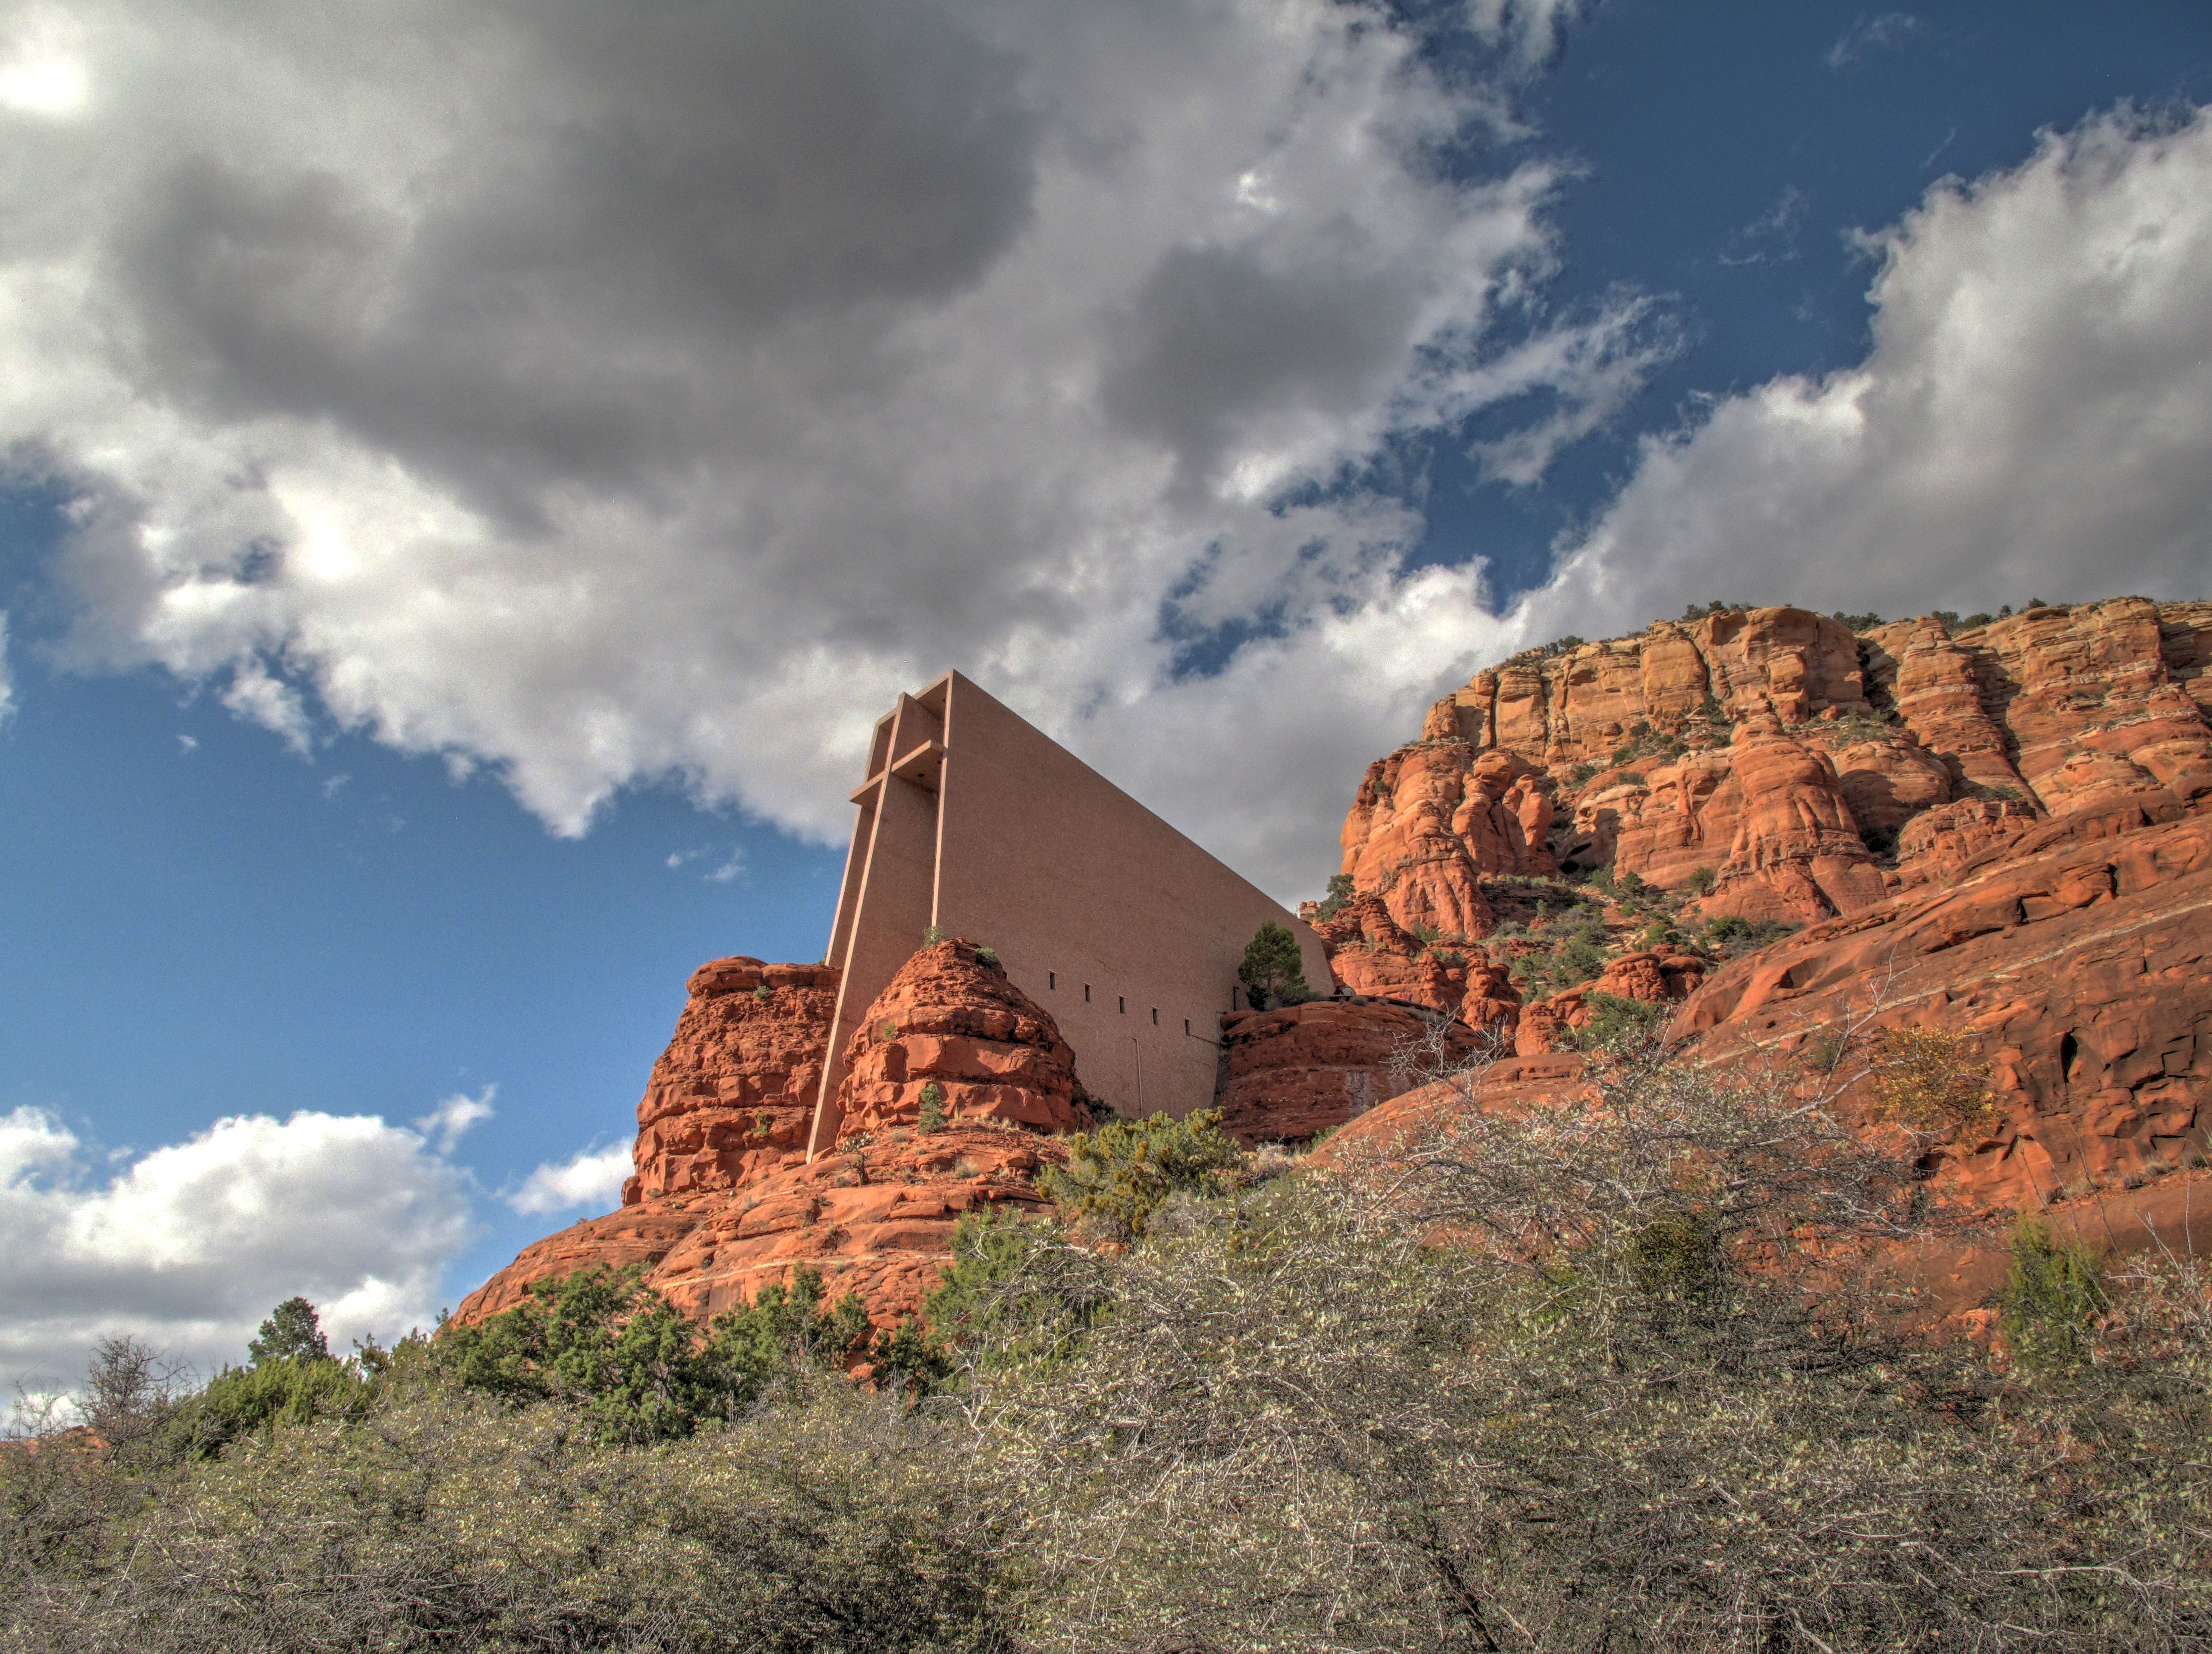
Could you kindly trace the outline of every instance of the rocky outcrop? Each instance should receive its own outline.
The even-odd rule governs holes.
[[[1480,865],[1455,825],[1468,805],[1474,749],[1462,741],[1405,749],[1371,771],[1363,782],[1344,832],[1346,869],[1360,889],[1380,899],[1395,925],[1445,938],[1462,939],[1480,936],[1491,928],[1492,914],[1479,887]],[[1496,836],[1496,824],[1486,816],[1478,830],[1486,839]]]
[[[1080,1100],[1073,1054],[1051,1018],[970,943],[950,939],[917,951],[871,1005],[849,1041],[839,1092],[840,1138],[921,1124],[926,1111],[945,1123],[999,1122],[1047,1132],[1070,1132],[1090,1124],[1090,1111]]]
[[[1932,617],[1880,626],[1858,637],[1839,621],[1785,607],[1723,612],[1653,626],[1640,636],[1531,652],[1478,676],[1431,709],[1421,740],[1371,765],[1346,820],[1341,865],[1357,894],[1376,894],[1415,943],[1399,963],[1371,960],[1359,966],[1361,985],[1378,992],[1417,987],[1414,963],[1427,939],[1478,940],[1494,900],[1484,879],[1607,869],[1673,890],[1711,887],[1700,912],[1802,924],[1864,910],[1899,891],[1942,882],[1990,846],[2015,839],[2041,820],[2151,787],[2189,801],[2212,791],[2212,603],[2158,604],[2130,597],[2068,608],[2039,607],[1970,629]],[[1362,930],[1369,952],[1395,950]]]
[[[2212,1118],[2212,604],[2118,601],[2035,609],[1970,628],[1930,618],[1875,627],[1860,639],[1855,678],[1827,626],[1789,611],[1752,611],[1724,631],[1705,621],[1508,664],[1437,705],[1425,730],[1431,789],[1455,751],[1550,789],[1558,803],[1549,845],[1565,868],[1606,865],[1667,888],[1711,887],[1690,913],[1791,920],[1807,928],[1721,967],[1663,949],[1612,957],[1599,978],[1518,1009],[1515,1055],[1454,1086],[1419,1089],[1363,1113],[1331,1139],[1323,1156],[1346,1154],[1463,1107],[1519,1107],[1557,1100],[1581,1082],[1572,1036],[1591,1021],[1593,994],[1681,1002],[1669,1031],[1687,1060],[1731,1074],[1776,1064],[1815,1089],[1839,1083],[1845,1112],[1875,1118],[1871,1045],[1887,1028],[1935,1028],[1988,1068],[1994,1105],[1987,1118],[1936,1144],[1924,1165],[1936,1190],[1996,1224],[2021,1205],[2095,1215],[2101,1244],[2134,1244],[2188,1210]],[[1939,1294],[1967,1305],[2002,1274],[2002,1246],[1984,1236],[1923,1261]],[[1400,944],[1354,901],[1360,968],[1379,981],[1412,968],[1381,956]],[[1356,896],[1390,869],[1354,807],[1345,839]]]
[[[640,1106],[636,1166],[619,1212],[585,1221],[531,1246],[462,1303],[454,1318],[466,1324],[514,1306],[534,1282],[595,1267],[642,1267],[644,1281],[692,1316],[720,1314],[804,1266],[820,1270],[832,1295],[857,1290],[879,1326],[916,1311],[942,1269],[959,1215],[990,1207],[1041,1209],[1038,1172],[1066,1153],[1057,1135],[1090,1124],[1071,1054],[1052,1020],[969,943],[949,940],[916,953],[873,1003],[848,1046],[842,1125],[835,1148],[809,1161],[803,1151],[834,1011],[835,972],[741,958],[712,961],[692,976],[690,997]]]
[[[2212,816],[2160,791],[2118,797],[2050,821],[1971,867],[1948,888],[1907,893],[1865,912],[1813,928],[1721,971],[1686,1003],[1673,1026],[1700,1063],[1728,1066],[1796,1059],[1856,1021],[1868,1038],[1887,1027],[1929,1027],[1960,1035],[1990,1064],[1996,1108],[1985,1129],[1942,1148],[1944,1181],[1971,1202],[1996,1207],[2038,1203],[2086,1184],[2118,1184],[2166,1172],[2205,1146],[2204,1101],[2212,1081]]]
[[[637,1265],[650,1272],[695,1228],[714,1203],[711,1197],[691,1195],[634,1201],[607,1215],[588,1219],[532,1244],[463,1300],[452,1318],[465,1325],[514,1308],[525,1300],[532,1284],[600,1267],[620,1270]]]
[[[1045,1206],[1036,1180],[1045,1164],[1065,1161],[1066,1147],[1057,1139],[1012,1127],[969,1124],[923,1133],[904,1128],[847,1136],[836,1151],[779,1170],[699,1210],[696,1221],[646,1277],[684,1313],[704,1318],[750,1300],[763,1284],[787,1280],[801,1266],[818,1269],[832,1298],[858,1291],[876,1325],[889,1325],[918,1310],[948,1259],[953,1227],[962,1214],[998,1207],[1035,1212]]]
[[[733,957],[710,961],[692,973],[687,1001],[669,1045],[655,1063],[637,1111],[639,1130],[633,1153],[635,1172],[623,1190],[625,1206],[660,1197],[731,1189],[804,1149],[836,1000],[837,973],[830,968]]]
[[[1701,956],[1674,949],[1652,949],[1619,956],[1609,961],[1595,979],[1522,1009],[1510,1046],[1518,1057],[1544,1056],[1571,1049],[1573,1033],[1589,1027],[1598,1012],[1592,996],[1607,996],[1644,1003],[1661,1004],[1686,1000],[1704,981],[1709,965]]]
[[[1330,951],[1331,968],[1341,985],[1352,995],[1389,1000],[1456,1016],[1476,1030],[1510,1030],[1522,999],[1504,969],[1492,963],[1485,954],[1429,944],[1400,926],[1380,896],[1366,894],[1355,898],[1329,918],[1315,920],[1315,928]]]
[[[1305,1142],[1425,1081],[1437,1067],[1463,1063],[1486,1046],[1481,1035],[1455,1020],[1363,997],[1319,1001],[1224,1019],[1223,1083],[1217,1100],[1225,1129],[1245,1142]]]

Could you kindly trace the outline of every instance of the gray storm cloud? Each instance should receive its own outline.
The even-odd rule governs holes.
[[[1534,485],[1557,450],[1618,412],[1674,342],[1643,295],[1547,324],[1539,304],[1557,257],[1545,209],[1563,176],[1540,158],[1457,177],[1436,159],[1471,128],[1507,133],[1510,82],[1540,61],[1573,4],[1483,0],[1464,19],[1499,44],[1500,86],[1446,82],[1389,14],[1322,0],[810,0],[720,7],[85,0],[0,23],[0,433],[15,476],[68,487],[71,532],[50,574],[74,615],[57,656],[85,669],[160,663],[298,743],[336,726],[497,772],[555,830],[575,833],[623,785],[666,778],[803,833],[836,836],[865,724],[891,692],[959,664],[1286,896],[1318,885],[1349,782],[1444,686],[1554,619],[1586,633],[1679,591],[1879,530],[1896,543],[1909,491],[1886,490],[1923,410],[1980,375],[2008,395],[2167,370],[2188,427],[2203,389],[2166,357],[2206,265],[2168,267],[2203,211],[2167,189],[2132,218],[2083,199],[2039,209],[2042,240],[2000,233],[2039,179],[2089,164],[2046,149],[2014,178],[1937,197],[1887,239],[1866,382],[1784,383],[1719,404],[1696,432],[1657,444],[1551,591],[1508,617],[1486,609],[1480,560],[1413,568],[1418,500],[1353,485],[1395,435],[1449,431],[1486,405],[1542,409],[1480,454],[1492,476]],[[2119,270],[2108,324],[2039,380],[2000,360],[2008,304],[2043,302],[2008,261],[2030,245],[2073,270],[2150,211],[2183,227]],[[2116,179],[2203,178],[2201,137],[2118,127],[2095,142]],[[2121,415],[2014,424],[2029,484],[2037,443],[2133,440]],[[1244,640],[1201,678],[1175,669],[1191,631]],[[1978,333],[1940,301],[1937,266],[1980,285]],[[2162,470],[2148,484],[2186,522],[2192,496]],[[1940,556],[1895,586],[1949,592]],[[1796,538],[1728,528],[1766,512]],[[1930,472],[1923,502],[1940,507],[1957,481]]]
[[[1082,733],[1073,708],[1141,708],[1174,676],[1161,615],[1172,597],[1202,625],[1388,609],[1416,515],[1355,490],[1285,513],[1282,494],[1358,468],[1391,433],[1457,418],[1478,402],[1500,313],[1522,304],[1552,258],[1541,164],[1455,181],[1434,153],[1502,106],[1486,88],[1446,86],[1382,13],[1330,3],[803,4],[623,9],[578,4],[255,6],[77,6],[65,33],[84,94],[71,107],[14,110],[0,189],[25,227],[7,255],[1,425],[21,473],[61,478],[77,495],[57,577],[76,606],[62,657],[85,667],[155,662],[223,685],[230,705],[298,741],[331,723],[501,771],[526,806],[570,833],[623,784],[667,776],[799,830],[833,833],[860,726],[891,690],[958,663],[1042,718]],[[1314,716],[1345,733],[1344,760],[1477,644],[1474,572],[1458,576],[1468,633]],[[1476,19],[1526,57],[1562,9],[1538,5]],[[1231,719],[1196,718],[1182,733],[1215,748],[1234,742]],[[1626,322],[1600,314],[1571,330],[1601,341]]]

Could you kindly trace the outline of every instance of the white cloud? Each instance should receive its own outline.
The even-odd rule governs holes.
[[[1480,36],[1510,47],[1525,68],[1537,68],[1552,56],[1567,24],[1584,8],[1584,0],[1468,0],[1467,13],[1470,27]]]
[[[15,692],[12,669],[8,658],[9,616],[6,611],[0,609],[0,724],[5,724],[13,715],[15,709]]]
[[[584,1148],[566,1161],[541,1163],[515,1191],[502,1197],[517,1213],[527,1215],[553,1214],[581,1208],[611,1208],[619,1203],[622,1184],[633,1171],[632,1151],[627,1144],[599,1149]]]
[[[432,1324],[440,1305],[440,1270],[468,1241],[471,1229],[465,1176],[436,1155],[422,1136],[372,1117],[241,1115],[222,1118],[185,1142],[159,1148],[107,1170],[63,1124],[37,1109],[20,1108],[0,1118],[0,1378],[52,1389],[76,1380],[92,1342],[103,1334],[131,1332],[208,1370],[244,1356],[246,1342],[273,1305],[298,1292],[317,1303],[337,1348],[360,1335],[392,1336]]]
[[[1423,518],[1376,476],[1394,439],[1484,417],[1486,474],[1523,488],[1631,399],[1674,342],[1648,300],[1624,294],[1562,322],[1545,310],[1559,168],[1536,160],[1457,181],[1433,158],[1467,130],[1511,133],[1508,82],[1553,51],[1573,3],[1476,0],[1461,15],[1508,62],[1499,85],[1446,84],[1392,13],[1328,0],[862,0],[613,13],[580,0],[509,0],[393,16],[368,0],[308,9],[195,0],[85,0],[70,12],[92,94],[77,114],[0,152],[0,444],[76,493],[54,579],[76,616],[58,657],[85,668],[161,663],[305,750],[332,724],[498,774],[556,830],[579,833],[619,787],[654,778],[835,843],[870,722],[893,694],[957,664],[1283,896],[1316,889],[1357,770],[1452,679],[1536,628],[1595,633],[1724,590],[1863,609],[2198,584],[2203,562],[2205,130],[2101,121],[1978,186],[1948,185],[1882,238],[1873,352],[1856,370],[1720,399],[1691,432],[1654,444],[1549,592],[1503,621],[1486,613],[1480,566],[1408,569]],[[1756,233],[1787,250],[1788,212]],[[1884,13],[1863,44],[1905,38]]]
[[[1519,616],[1528,635],[1634,627],[1686,602],[1723,597],[1897,614],[2134,593],[2157,597],[2206,597],[2212,563],[2212,113],[2165,125],[2124,111],[2043,138],[2027,162],[1970,185],[1948,180],[1868,245],[1878,257],[1871,350],[1860,364],[1823,378],[1785,377],[1713,403],[1686,433],[1647,442],[1632,481]]]
[[[51,6],[30,6],[19,10],[0,27],[0,109],[15,114],[51,118],[71,115],[85,106],[90,89],[87,68],[79,55],[81,36],[68,15]]]
[[[462,1135],[474,1126],[495,1117],[492,1101],[496,1094],[496,1086],[489,1084],[475,1097],[458,1093],[443,1100],[432,1112],[414,1121],[415,1129],[434,1142],[438,1154],[449,1154]]]
[[[1888,11],[1869,18],[1863,16],[1832,44],[1825,58],[1831,68],[1841,70],[1850,67],[1872,52],[1897,49],[1926,31],[1926,24],[1914,15],[1899,11]]]
[[[1523,482],[1621,403],[1655,358],[1634,298],[1552,327],[1536,301],[1555,259],[1544,210],[1559,177],[1540,161],[1455,182],[1434,159],[1462,131],[1510,129],[1499,88],[1444,84],[1404,25],[1380,8],[1324,0],[935,0],[610,11],[580,0],[507,0],[394,16],[368,0],[308,8],[193,0],[85,0],[73,9],[95,97],[29,151],[0,148],[0,434],[79,494],[57,576],[77,616],[61,657],[85,668],[161,663],[305,749],[328,724],[498,772],[556,830],[580,832],[615,789],[654,776],[834,841],[869,723],[892,694],[957,664],[1080,745],[1114,746],[1113,718],[1204,702],[1171,686],[1187,630],[1261,625],[1217,693],[1267,681],[1332,753],[1368,742],[1408,682],[1455,669],[1480,621],[1470,606],[1452,643],[1328,685],[1280,674],[1281,654],[1407,602],[1396,568],[1420,518],[1354,487],[1389,439],[1525,400],[1529,429],[1486,452],[1497,474]],[[1316,878],[1348,775],[1322,774],[1284,805],[1310,830],[1285,863],[1231,814],[1216,847],[1286,892]],[[1523,69],[1553,49],[1566,0],[1480,0],[1465,16]],[[1178,820],[1208,811],[1207,765],[1137,746],[1116,777]],[[1246,733],[1226,715],[1188,722],[1182,738],[1241,763]]]

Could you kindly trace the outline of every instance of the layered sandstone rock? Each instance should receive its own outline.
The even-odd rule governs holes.
[[[1050,1018],[967,942],[950,940],[917,952],[878,997],[853,1038],[838,1097],[845,1111],[836,1150],[808,1161],[803,1151],[834,1009],[835,973],[815,966],[766,965],[744,958],[714,961],[693,975],[690,999],[641,1104],[637,1168],[617,1214],[587,1220],[531,1246],[460,1306],[456,1319],[473,1321],[520,1303],[531,1283],[597,1266],[645,1266],[644,1280],[689,1314],[719,1314],[803,1266],[821,1270],[833,1295],[858,1290],[879,1325],[915,1311],[944,1264],[960,1214],[994,1206],[1038,1209],[1037,1172],[1066,1152],[1055,1136],[1090,1123],[1068,1049]]]
[[[1985,1128],[1939,1146],[1928,1164],[1939,1188],[1966,1208],[2002,1216],[2021,1204],[2087,1212],[2148,1235],[2183,1210],[2212,1122],[2212,604],[2117,600],[2015,615],[1970,630],[1930,618],[1875,627],[1844,657],[1838,627],[1790,611],[1752,611],[1508,663],[1437,705],[1420,743],[1370,770],[1380,796],[1420,749],[1425,788],[1441,794],[1456,758],[1547,791],[1556,805],[1547,845],[1566,870],[1604,864],[1665,887],[1712,884],[1692,912],[1790,920],[1810,927],[1714,972],[1689,954],[1616,956],[1598,980],[1519,1009],[1516,1057],[1458,1086],[1418,1091],[1363,1113],[1330,1141],[1330,1156],[1468,1106],[1521,1107],[1571,1092],[1582,1060],[1565,1046],[1589,1020],[1592,993],[1686,999],[1671,1027],[1690,1059],[1729,1073],[1771,1063],[1804,1075],[1844,1028],[1857,1028],[1842,1106],[1871,1116],[1873,1084],[1863,1053],[1884,1028],[1913,1025],[1953,1033],[1990,1064],[1996,1104]],[[1419,939],[1395,937],[1354,900],[1349,931],[1325,931],[1366,981],[1414,981]],[[1934,1285],[1965,1303],[2002,1273],[2002,1245],[1984,1235],[1929,1263]],[[1391,875],[1391,845],[1366,827],[1382,815],[1364,797],[1346,821],[1345,866],[1358,894]],[[1507,870],[1490,838],[1462,829],[1462,843],[1480,872]]]
[[[1504,969],[1492,963],[1483,953],[1433,947],[1400,926],[1380,896],[1364,894],[1352,900],[1330,918],[1316,920],[1315,928],[1330,951],[1332,971],[1350,994],[1393,1001],[1453,1015],[1477,1030],[1504,1029],[1509,1035],[1522,998]]]
[[[532,1284],[600,1267],[619,1270],[639,1265],[650,1271],[690,1233],[715,1202],[713,1197],[692,1195],[633,1201],[608,1215],[587,1219],[526,1246],[515,1258],[464,1299],[452,1318],[465,1325],[502,1312],[524,1302]]]
[[[1532,1057],[1562,1052],[1572,1049],[1571,1033],[1589,1027],[1598,1012],[1591,997],[1603,995],[1645,1003],[1662,1004],[1686,1000],[1702,985],[1710,966],[1703,957],[1677,949],[1659,948],[1624,954],[1609,960],[1596,979],[1520,1009],[1510,1047],[1517,1057]]]
[[[1224,1019],[1223,1087],[1217,1100],[1225,1128],[1244,1142],[1305,1142],[1423,1082],[1437,1066],[1462,1063],[1486,1046],[1479,1033],[1455,1020],[1419,1012],[1397,1005],[1362,998],[1319,1001]]]
[[[2039,820],[2154,786],[2188,801],[2212,791],[2212,603],[2158,604],[2130,598],[2065,608],[2038,608],[1969,630],[1930,617],[1881,626],[1856,638],[1838,621],[1789,608],[1748,609],[1654,625],[1641,635],[1528,655],[1483,673],[1431,708],[1420,741],[1371,765],[1344,824],[1342,866],[1358,894],[1376,895],[1416,942],[1399,963],[1370,960],[1359,967],[1361,986],[1401,994],[1416,985],[1419,938],[1481,936],[1486,877],[1610,869],[1674,890],[1713,883],[1701,912],[1803,924],[1863,910],[1900,890],[1942,882],[1990,846],[2016,838]]]
[[[633,1153],[635,1172],[623,1191],[626,1206],[659,1197],[729,1189],[803,1149],[816,1099],[839,978],[831,968],[734,957],[710,961],[692,974],[688,999],[669,1045],[655,1063],[637,1111],[639,1130]]]
[[[1073,1054],[1050,1016],[966,941],[947,940],[916,952],[871,1005],[848,1043],[838,1100],[842,1112],[839,1138],[919,1124],[927,1106],[949,1123],[1002,1122],[1047,1132],[1070,1132],[1088,1126],[1091,1114],[1079,1098]]]
[[[1869,1035],[1886,1027],[1926,1026],[1962,1036],[1991,1066],[1996,1106],[1984,1130],[1944,1149],[1944,1180],[1967,1199],[1985,1205],[2032,1204],[2087,1183],[2118,1184],[2164,1172],[2203,1147],[2208,1120],[2200,1112],[2212,1080],[2212,818],[2162,791],[2120,797],[2058,819],[1992,852],[1946,889],[1908,892],[1868,912],[1818,926],[1729,966],[1692,997],[1673,1025],[1701,1063],[1730,1066],[1796,1058],[1856,1020]]]
[[[998,1207],[1033,1213],[1044,1208],[1036,1179],[1045,1164],[1066,1162],[1066,1146],[1058,1139],[1008,1126],[964,1124],[924,1133],[905,1128],[847,1136],[835,1152],[777,1170],[698,1211],[698,1220],[646,1277],[678,1308],[702,1319],[750,1301],[763,1284],[787,1280],[802,1266],[820,1271],[831,1298],[858,1291],[876,1325],[889,1325],[917,1311],[948,1261],[953,1228],[962,1214]]]

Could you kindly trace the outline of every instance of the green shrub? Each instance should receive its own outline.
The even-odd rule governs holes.
[[[50,1654],[129,1650],[131,1654],[305,1654],[306,1650],[632,1651],[635,1654],[1006,1654],[1013,1646],[1006,1608],[1019,1590],[999,1569],[1012,1527],[998,1507],[962,1493],[969,1461],[959,1436],[932,1419],[836,1384],[789,1407],[647,1452],[602,1445],[556,1406],[507,1410],[440,1386],[398,1396],[365,1424],[278,1430],[259,1448],[158,1480],[106,1475],[88,1454],[65,1468],[80,1491],[75,1554],[57,1551],[43,1535],[0,1530],[0,1559],[11,1588],[0,1601],[0,1648]],[[23,1482],[15,1466],[0,1462],[0,1511]],[[49,1485],[35,1519],[47,1526],[59,1514]]]
[[[1593,991],[1584,1000],[1593,1014],[1583,1027],[1569,1031],[1569,1041],[1576,1049],[1587,1051],[1635,1045],[1658,1033],[1674,1008],[1670,1003],[1642,1002],[1614,995]]]
[[[963,1214],[955,1225],[950,1263],[924,1303],[923,1361],[951,1368],[956,1359],[988,1368],[1062,1361],[1074,1352],[1096,1321],[1110,1306],[1103,1261],[1090,1248],[1073,1245],[1057,1223],[1003,1209]]]
[[[1247,946],[1237,973],[1255,1009],[1300,1003],[1315,997],[1303,975],[1303,957],[1297,936],[1288,929],[1271,920],[1264,923]]]
[[[2042,1219],[2026,1215],[2016,1223],[2010,1239],[2010,1263],[2007,1283],[1998,1295],[2000,1324],[2017,1359],[2030,1370],[2049,1371],[2079,1362],[2087,1357],[2094,1324],[2112,1305],[2100,1259],[2084,1242],[2056,1239]]]
[[[1686,888],[1694,896],[1701,897],[1711,893],[1717,882],[1717,870],[1710,866],[1699,866],[1692,870],[1686,883]]]
[[[1607,962],[1601,933],[1595,936],[1588,931],[1577,931],[1565,939],[1553,952],[1550,975],[1555,985],[1561,988],[1572,987],[1601,975]]]
[[[1628,1242],[1629,1275],[1639,1291],[1660,1300],[1697,1303],[1709,1301],[1724,1290],[1729,1279],[1719,1233],[1709,1213],[1695,1209],[1656,1217],[1637,1230]]]
[[[1242,1149],[1220,1126],[1221,1112],[1207,1109],[1177,1121],[1162,1112],[1141,1121],[1115,1120],[1094,1133],[1077,1134],[1070,1142],[1070,1160],[1066,1169],[1049,1168],[1040,1177],[1041,1186],[1069,1221],[1121,1241],[1144,1236],[1151,1219],[1170,1196],[1182,1190],[1212,1194],[1224,1187],[1223,1174],[1242,1164]]]
[[[1754,951],[1795,932],[1799,927],[1795,924],[1772,920],[1749,921],[1735,915],[1723,915],[1711,921],[1705,929],[1709,940],[1731,957]]]
[[[945,1092],[941,1085],[933,1080],[924,1084],[920,1094],[917,1129],[923,1132],[933,1133],[942,1130],[947,1123],[945,1109]]]
[[[225,1367],[199,1392],[179,1404],[163,1433],[167,1452],[174,1457],[215,1458],[234,1443],[278,1425],[307,1425],[319,1417],[358,1415],[368,1401],[370,1386],[356,1366],[326,1356],[298,1355],[258,1360],[247,1368]]]
[[[819,1272],[800,1268],[790,1285],[764,1285],[749,1306],[718,1316],[705,1332],[639,1280],[640,1266],[617,1272],[601,1268],[533,1284],[528,1301],[475,1326],[446,1328],[434,1347],[440,1366],[456,1383],[517,1404],[556,1400],[576,1409],[602,1442],[638,1444],[686,1437],[707,1420],[732,1418],[794,1370],[839,1364],[860,1347],[870,1331],[859,1295],[849,1293],[826,1311]]]

